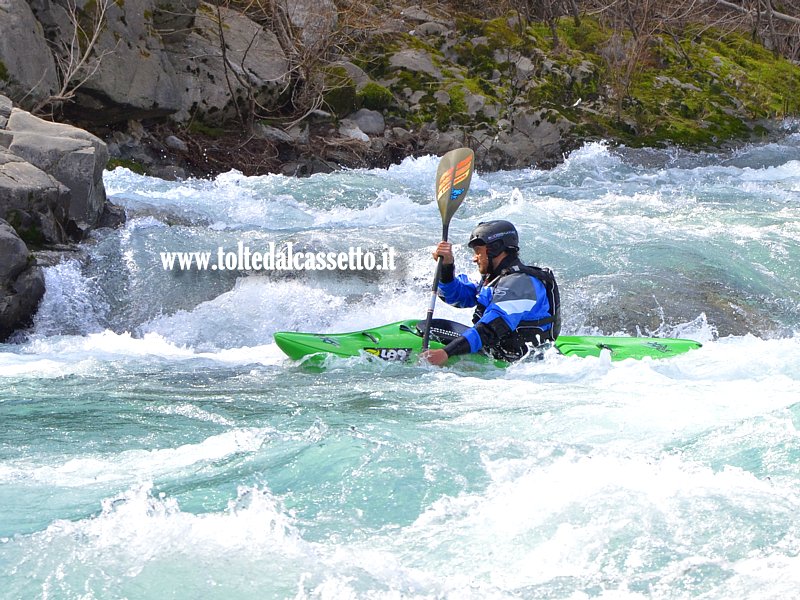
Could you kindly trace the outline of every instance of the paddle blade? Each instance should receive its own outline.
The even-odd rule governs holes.
[[[474,152],[468,148],[460,148],[449,152],[442,157],[437,171],[436,188],[436,196],[442,219],[443,226],[447,226],[458,208],[465,198],[472,177],[474,161]]]

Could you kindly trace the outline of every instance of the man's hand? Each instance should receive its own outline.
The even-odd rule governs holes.
[[[450,264],[454,264],[454,257],[452,251],[452,245],[450,242],[442,241],[437,246],[433,254],[434,260],[438,260],[439,256],[443,258],[443,263],[448,265]]]
[[[437,366],[443,365],[448,361],[449,357],[447,353],[444,349],[432,349],[426,351],[421,354],[421,359],[426,361],[430,364]]]

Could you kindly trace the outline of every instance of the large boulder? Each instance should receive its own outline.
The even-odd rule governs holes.
[[[152,16],[152,21],[155,28],[160,34],[165,43],[183,42],[191,31],[194,24],[196,11],[200,4],[200,0],[159,0],[156,4]]]
[[[524,168],[534,164],[545,165],[555,164],[561,160],[566,148],[569,132],[573,129],[573,124],[556,112],[546,109],[538,109],[520,108],[513,112],[504,129],[493,138],[486,157],[481,156],[481,162],[493,168]]]
[[[198,118],[207,123],[219,123],[236,115],[234,99],[243,107],[247,106],[248,95],[252,93],[254,100],[264,107],[274,106],[288,79],[288,60],[274,33],[266,30],[246,16],[236,11],[215,6],[205,2],[200,4],[195,19],[195,28],[180,45],[169,45],[171,60],[177,72],[176,82],[180,93],[180,105],[174,117],[176,121],[187,121],[192,118]],[[224,38],[227,67],[223,58],[220,30]],[[223,22],[220,29],[219,19]]]
[[[46,173],[0,146],[0,218],[9,222],[26,242],[36,245],[66,243],[68,239],[65,228],[68,218],[70,198],[70,190]]]
[[[29,324],[34,316],[45,290],[43,274],[23,241],[8,223],[0,218],[0,291],[0,342],[4,341],[16,330]]]
[[[106,5],[105,19],[89,62],[83,72],[78,73],[74,79],[80,79],[88,74],[92,75],[77,90],[78,110],[71,104],[64,105],[67,113],[78,122],[101,124],[168,115],[178,110],[180,103],[174,68],[164,50],[164,44],[154,23],[156,15],[163,16],[163,11],[156,11],[155,0],[127,0],[123,2],[85,2],[81,8],[73,9],[67,0],[52,0],[36,13],[41,22],[49,24],[48,30],[54,38],[56,51],[65,56],[74,32],[70,11],[77,10],[77,17],[83,25],[88,37],[95,31],[94,21],[99,7]],[[177,22],[190,25],[191,21],[185,18]]]
[[[58,86],[58,81],[54,59],[46,43],[42,27],[35,17],[28,2],[24,0],[0,0],[0,93],[21,99],[22,105],[29,108],[53,94]]]
[[[106,195],[102,175],[109,158],[106,144],[94,135],[73,126],[45,121],[15,107],[11,113],[0,141],[5,138],[9,152],[49,175],[56,181],[69,189],[68,232],[74,237],[79,238],[96,225],[106,205]],[[6,170],[24,168],[7,160]],[[54,191],[47,202],[63,195],[62,190]],[[9,193],[0,191],[0,198]],[[27,172],[33,174],[33,170],[25,168]]]
[[[337,8],[333,0],[290,0],[283,3],[283,9],[287,14],[292,25],[300,31],[300,37],[306,49],[325,50],[326,45],[332,45],[331,35],[336,26],[338,18]]]

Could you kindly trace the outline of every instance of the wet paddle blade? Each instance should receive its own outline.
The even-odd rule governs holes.
[[[473,172],[474,160],[474,152],[468,148],[460,148],[449,152],[442,157],[437,171],[436,188],[436,196],[444,227],[448,226],[452,217],[463,201],[468,190]]]

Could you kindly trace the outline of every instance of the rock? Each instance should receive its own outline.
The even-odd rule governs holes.
[[[153,26],[159,32],[162,39],[167,43],[178,43],[183,42],[190,32],[194,24],[195,14],[201,0],[159,0],[155,5],[152,15]]]
[[[0,95],[0,130],[5,129],[13,107],[13,104],[10,99],[4,96]],[[1,139],[0,143],[2,143]]]
[[[451,98],[448,92],[444,90],[438,90],[432,95],[438,104],[447,105],[450,103]]]
[[[390,131],[390,135],[397,144],[404,146],[412,146],[414,139],[412,133],[405,129],[401,127],[393,127]]]
[[[294,143],[294,138],[286,132],[280,129],[260,123],[257,123],[254,128],[254,135],[260,139],[263,139],[271,142],[275,144],[286,144],[290,145]]]
[[[344,137],[364,142],[369,142],[369,136],[364,132],[360,128],[355,122],[349,119],[342,119],[339,128],[339,134]]]
[[[385,120],[381,113],[370,109],[361,109],[349,117],[352,121],[356,123],[360,130],[369,135],[383,135],[386,127]]]
[[[233,98],[226,82],[231,81],[237,101],[244,103],[249,92],[253,93],[256,101],[263,107],[273,106],[287,82],[288,60],[274,33],[268,31],[241,13],[225,8],[219,8],[223,20],[227,59],[230,63],[227,72],[221,56],[218,24],[216,20],[216,6],[202,2],[195,20],[196,29],[190,33],[180,47],[171,46],[171,60],[178,73],[177,79],[180,96],[178,110],[173,118],[180,123],[194,117],[211,124],[219,124],[227,119],[236,117]]]
[[[561,160],[565,147],[566,136],[573,127],[572,123],[555,112],[546,109],[536,110],[522,108],[516,110],[511,116],[509,128],[498,133],[488,152],[492,161],[497,163],[497,168],[523,168],[539,163],[551,164]]]
[[[284,5],[292,25],[300,30],[300,38],[306,48],[313,48],[324,49],[326,43],[330,43],[330,37],[338,21],[338,9],[332,0],[293,0],[284,4]]]
[[[0,342],[7,340],[12,333],[30,323],[44,294],[45,289],[43,272],[36,264],[26,245],[9,224],[0,218],[0,255],[3,259],[0,263]]]
[[[6,94],[15,98],[20,98],[23,106],[29,108],[46,99],[56,91],[58,83],[55,61],[45,39],[43,28],[34,16],[29,3],[24,0],[0,0],[0,94]]]
[[[355,83],[356,89],[358,91],[362,90],[371,80],[364,70],[351,62],[347,61],[339,61],[332,64],[333,67],[339,67],[343,68],[347,76]]]
[[[701,92],[702,90],[698,87],[689,83],[684,83],[674,77],[664,76],[656,76],[654,82],[654,88],[660,88],[665,85],[669,85],[688,91]]]
[[[411,92],[410,88],[404,88],[404,95],[406,90],[408,90],[407,99],[411,106],[416,105],[425,97],[426,93],[420,90],[415,91]]]
[[[596,71],[594,64],[589,61],[583,61],[579,64],[571,69],[570,74],[573,80],[577,83],[582,84],[590,81],[595,77]]]
[[[36,167],[4,149],[0,148],[0,218],[11,223],[19,233],[30,243],[40,245],[44,243],[51,244],[65,243],[68,239],[66,231],[70,201],[70,191],[51,176]]]
[[[515,62],[516,74],[517,80],[521,82],[527,81],[529,79],[534,75],[536,69],[534,64],[528,57],[520,56]]]
[[[102,176],[109,157],[106,144],[94,135],[73,126],[45,121],[14,107],[7,124],[7,130],[13,137],[8,149],[12,153],[43,171],[68,188],[70,192],[68,232],[79,237],[83,235],[95,225],[104,208],[106,197]]]
[[[441,23],[435,22],[425,22],[418,26],[415,31],[420,35],[428,37],[431,36],[443,36],[450,30],[447,26]]]
[[[147,170],[154,177],[168,181],[177,181],[186,179],[187,174],[184,168],[174,165],[156,165]],[[97,226],[98,227],[115,227],[125,222],[125,219],[115,225],[116,224],[105,224],[105,212]]]
[[[422,149],[423,153],[436,155],[440,156],[451,150],[464,146],[463,134],[450,132],[444,133],[436,131],[432,133],[429,139],[424,145]]]
[[[127,217],[124,208],[107,202],[95,228],[110,228],[115,229],[126,223]]]
[[[419,6],[411,6],[403,9],[401,13],[404,19],[424,23],[433,22],[440,23],[447,26],[452,29],[454,27],[454,23],[446,19],[440,19]]]
[[[149,118],[170,115],[181,107],[181,93],[176,81],[176,70],[165,50],[164,42],[156,32],[153,16],[161,0],[127,0],[123,2],[108,2],[104,28],[99,36],[86,71],[94,71],[86,82],[77,90],[78,106],[65,105],[65,112],[78,122],[90,125],[122,122],[131,118]],[[67,48],[72,41],[73,26],[63,4],[52,1],[45,3],[37,13],[41,21],[55,24],[48,31],[54,38],[54,47]],[[100,2],[78,3],[78,16],[90,36],[93,30],[91,23]],[[176,3],[183,6],[188,8],[191,4]]]
[[[389,63],[391,68],[398,69],[405,69],[412,72],[423,73],[437,79],[442,77],[441,71],[435,66],[430,55],[422,50],[406,49],[398,52],[389,57]]]
[[[166,137],[164,142],[167,147],[173,150],[184,153],[188,153],[188,147],[186,143],[175,135],[170,135]]]

